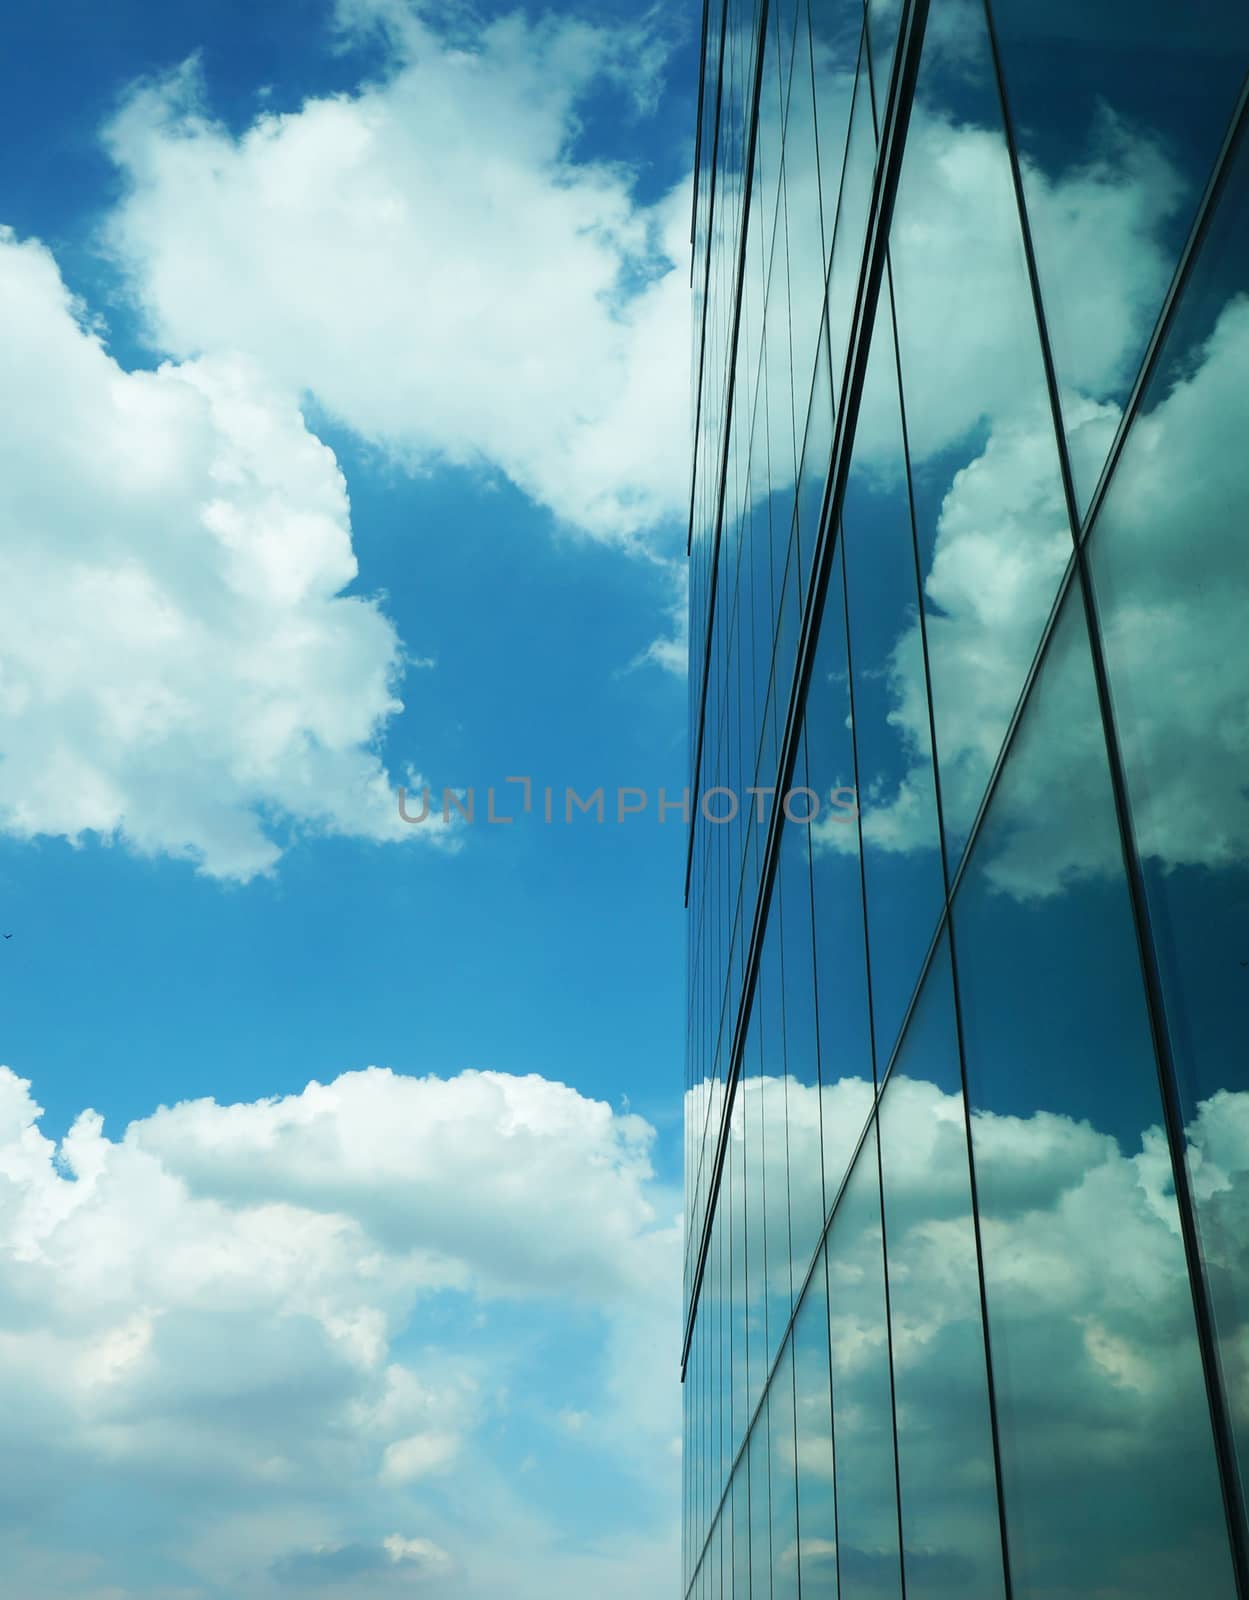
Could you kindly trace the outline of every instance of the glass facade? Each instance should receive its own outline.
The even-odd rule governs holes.
[[[695,1600],[1249,1600],[1249,10],[1241,0],[705,0],[693,211],[694,419],[690,513],[692,806],[688,845],[683,1595]]]

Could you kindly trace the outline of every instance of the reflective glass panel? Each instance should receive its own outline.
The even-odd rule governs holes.
[[[739,1460],[734,1477],[732,1503],[733,1537],[733,1600],[751,1600],[751,1558],[749,1456],[744,1451]]]
[[[818,1037],[816,1013],[809,824],[798,820],[784,821],[774,894],[780,918],[786,1066],[786,1110],[793,1289],[797,1292],[823,1230],[825,1214],[822,1161]],[[811,798],[797,791],[807,788],[805,750],[800,746],[791,793],[795,796],[790,808],[792,819],[804,816]]]
[[[792,1344],[787,1341],[769,1387],[768,1406],[771,1453],[770,1481],[772,1572],[772,1600],[799,1600],[798,1536],[794,1417],[794,1368]]]
[[[749,1354],[747,1272],[747,1217],[745,1187],[745,1151],[744,1094],[740,1082],[731,1107],[725,1160],[729,1179],[730,1227],[730,1341],[732,1357],[730,1379],[730,1454],[734,1455],[745,1433],[749,1418]]]
[[[1187,0],[1181,5],[1155,0],[1047,0],[992,0],[1002,66],[1021,163],[1021,173],[1081,509],[1087,505],[1249,65],[1249,9],[1239,0]]]
[[[1047,1598],[1090,1593],[1162,1600],[1184,1592],[1222,1600],[1234,1593],[1188,1278],[1161,1115],[1159,1089],[1082,606],[1071,588],[953,907],[954,949],[961,1007],[1010,1559],[1015,1592]]]
[[[897,40],[903,0],[868,0],[867,9],[874,92],[878,122],[883,121],[888,87]],[[941,0],[933,9],[940,12]],[[930,11],[930,28],[932,23]]]
[[[901,429],[892,330],[886,301],[881,300],[865,379],[862,418],[872,418],[869,435],[860,424],[843,504],[843,523],[854,724],[867,906],[872,1005],[878,1073],[888,1060],[944,901],[944,882],[929,735],[923,643],[918,625],[915,556]]]
[[[1108,671],[1186,1135],[1191,1186],[1241,1463],[1242,1485],[1249,1465],[1249,1377],[1242,1353],[1249,1347],[1249,1277],[1244,1266],[1249,1192],[1249,645],[1249,559],[1244,532],[1249,524],[1249,296],[1249,147],[1242,138],[1239,154],[1091,534],[1089,551]]]
[[[748,1459],[750,1493],[750,1600],[771,1600],[772,1583],[769,1436],[768,1406],[765,1400],[756,1417],[749,1440]]]
[[[848,136],[864,16],[861,0],[810,0],[811,52],[819,151],[819,171],[824,240],[823,262],[827,263],[831,249]]]
[[[744,1141],[744,1196],[746,1227],[747,1283],[747,1406],[753,1408],[761,1392],[770,1348],[768,1337],[768,1290],[766,1245],[765,1134],[765,1105],[760,1038],[760,1010],[757,997],[752,1007],[742,1059],[738,1093],[742,1096]]]
[[[799,471],[798,502],[798,551],[800,588],[804,602],[809,580],[812,560],[819,529],[831,461],[834,426],[831,380],[827,340],[827,325],[822,325],[820,330],[809,397],[805,399],[806,429]]]
[[[830,1379],[826,1262],[823,1247],[796,1314],[793,1334],[799,1543],[801,1590],[804,1600],[837,1600],[836,1510],[834,1488],[833,1427]]]
[[[877,1150],[874,1122],[862,1145],[832,1221],[827,1250],[830,1341],[834,1419],[839,1573],[843,1600],[902,1600],[889,1347]]]
[[[765,1221],[767,1342],[765,1347],[769,1364],[790,1318],[792,1289],[786,1104],[787,1092],[781,950],[781,910],[777,894],[773,894],[757,976],[753,1010],[759,1015],[762,1071],[760,1089],[764,1128],[764,1164],[762,1202]]]
[[[795,48],[785,146],[784,189],[784,220],[787,231],[793,354],[793,402],[798,435],[801,439],[824,304],[826,266],[821,221],[821,207],[807,7],[804,0],[796,12]]]
[[[876,139],[866,67],[861,65],[854,97],[844,164],[832,229],[831,256],[828,291],[828,318],[831,370],[835,404],[840,405],[868,216],[876,154]]]
[[[947,940],[943,937],[932,960],[883,1095],[879,1114],[905,1573],[908,1600],[955,1600],[972,1593],[980,1600],[1000,1600],[1005,1590],[962,1085]]]
[[[809,785],[821,797],[821,814],[809,827],[815,948],[825,1206],[830,1205],[841,1185],[872,1104],[874,1089],[864,941],[859,828],[846,644],[842,547],[838,542],[808,687],[804,729]]]
[[[890,256],[944,822],[951,872],[961,855],[1073,547],[1017,206],[982,7],[979,3],[944,13],[959,20],[954,38],[937,5],[930,17],[890,238]],[[928,743],[927,706],[898,684],[893,712],[913,739]],[[879,428],[866,410],[856,438],[856,450],[870,459],[875,449],[892,452],[893,406]]]

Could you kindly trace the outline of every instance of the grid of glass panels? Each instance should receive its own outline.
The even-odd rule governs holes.
[[[1225,0],[1174,7],[1076,0],[708,0],[694,231],[696,417],[691,505],[691,785],[697,799],[690,821],[683,1592],[696,1600],[996,1597],[1249,1600],[1245,1489],[1249,1452],[1249,10]],[[779,807],[777,792],[819,796],[818,815]]]

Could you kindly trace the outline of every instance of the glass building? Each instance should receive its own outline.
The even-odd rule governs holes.
[[[705,0],[693,226],[695,429],[690,517],[692,814],[688,859],[683,1593],[695,1600],[1249,1600],[1249,423],[1249,5],[1219,0]]]

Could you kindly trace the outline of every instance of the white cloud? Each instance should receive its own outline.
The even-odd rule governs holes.
[[[0,829],[17,836],[115,839],[140,854],[183,857],[211,876],[240,880],[271,871],[290,839],[306,834],[454,842],[446,826],[404,827],[379,750],[405,670],[432,667],[431,657],[407,654],[378,601],[344,591],[357,581],[346,488],[332,453],[309,431],[298,405],[304,395],[415,471],[443,461],[500,469],[568,526],[654,554],[655,526],[680,515],[686,491],[688,352],[683,186],[653,207],[636,202],[631,172],[575,155],[580,109],[604,81],[631,92],[642,116],[653,102],[664,58],[661,31],[506,17],[475,33],[459,20],[438,33],[406,5],[359,2],[339,8],[346,34],[381,24],[388,40],[385,77],[287,115],[265,114],[237,140],[203,113],[196,64],[132,93],[106,134],[128,187],[106,230],[146,313],[154,349],[174,357],[151,372],[122,370],[40,244],[0,231],[0,355],[15,405],[1,446]],[[681,671],[683,597],[674,581],[671,636],[658,639],[638,658]]]
[[[636,201],[633,174],[619,164],[583,159],[575,150],[581,109],[606,78],[625,83],[647,102],[659,67],[653,31],[511,15],[470,32],[450,22],[440,32],[413,8],[370,3],[342,8],[348,29],[382,19],[389,42],[387,72],[351,93],[306,101],[298,112],[262,115],[237,138],[210,117],[196,63],[132,93],[105,136],[128,190],[107,228],[158,347],[187,358],[205,351],[243,350],[294,392],[309,392],[337,419],[414,469],[440,462],[494,466],[571,528],[631,544],[683,514],[688,491],[688,187],[684,182],[653,207]]]
[[[244,358],[219,354],[146,372],[124,372],[89,328],[45,247],[0,229],[0,349],[13,405],[0,443],[0,829],[17,836],[114,837],[141,854],[183,856],[214,876],[242,879],[270,870],[292,832],[327,832],[380,840],[404,838],[390,782],[375,747],[397,701],[404,650],[377,602],[342,593],[357,577],[346,488],[332,453],[309,432],[293,400]],[[441,826],[420,832],[426,839],[449,837]]]
[[[456,1435],[448,1433],[424,1433],[394,1441],[386,1446],[382,1459],[381,1475],[384,1480],[395,1483],[405,1483],[445,1469],[452,1463],[458,1451],[459,1441]]]
[[[666,609],[668,631],[656,637],[631,663],[632,668],[649,662],[679,678],[687,674],[689,643],[689,567],[684,559],[660,561],[672,595]]]
[[[0,1069],[0,1430],[6,1566],[19,1592],[61,1597],[278,1596],[294,1585],[367,1598],[416,1579],[436,1596],[493,1596],[500,1566],[514,1564],[511,1594],[576,1596],[587,1562],[599,1572],[596,1591],[624,1598],[633,1580],[624,1545],[588,1530],[581,1551],[560,1554],[561,1532],[520,1491],[498,1450],[509,1380],[542,1390],[551,1418],[581,1416],[571,1399],[592,1379],[602,1396],[584,1447],[638,1473],[643,1506],[676,1425],[676,1229],[657,1213],[673,1205],[650,1171],[648,1126],[549,1080],[480,1073],[418,1080],[369,1069],[279,1100],[222,1107],[209,1100],[163,1108],[110,1141],[94,1113],[84,1112],[58,1148],[41,1135],[27,1084]],[[552,1314],[547,1342],[525,1351],[507,1315],[481,1330],[473,1312],[540,1301]],[[635,1553],[646,1568],[670,1537],[640,1510]],[[82,1486],[74,1538],[63,1537],[66,1484]],[[575,1391],[567,1386],[563,1338],[576,1341]],[[648,1363],[623,1370],[623,1351],[641,1342]]]

